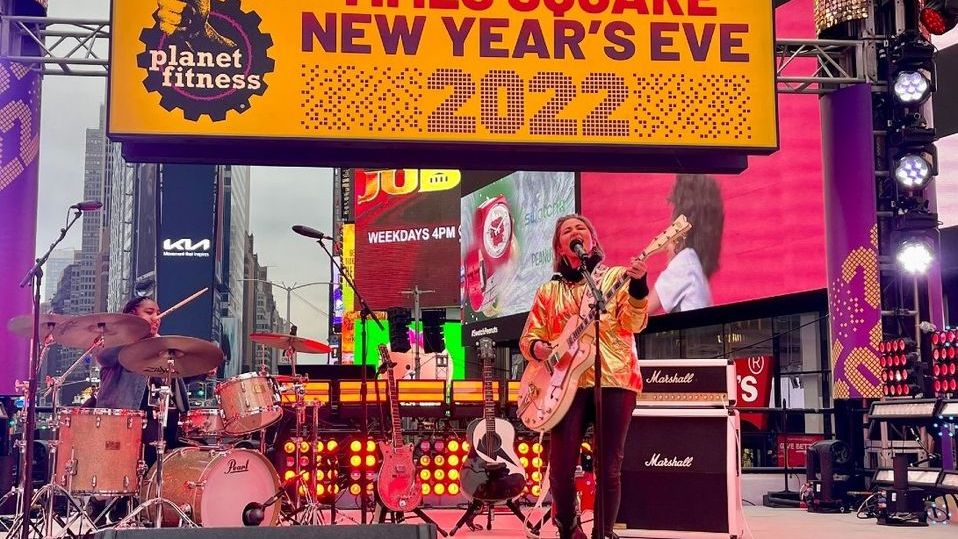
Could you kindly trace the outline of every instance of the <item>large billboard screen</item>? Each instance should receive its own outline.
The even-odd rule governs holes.
[[[355,234],[355,280],[359,291],[374,310],[400,306],[412,307],[413,298],[408,292],[416,288],[432,291],[420,295],[421,307],[439,307],[459,305],[458,259],[459,255],[459,205],[461,173],[456,170],[394,169],[377,171],[356,169],[353,176],[357,191]]]
[[[464,196],[461,201],[462,300],[466,339],[470,343],[482,335],[495,335],[500,339],[515,338],[522,324],[518,315],[528,312],[538,287],[553,275],[552,237],[556,218],[575,211],[575,174],[568,172],[522,172],[510,173]]]
[[[162,333],[189,336],[209,340],[212,336],[215,260],[217,256],[217,205],[220,187],[216,167],[207,165],[167,165],[162,166],[160,177],[160,208],[157,253],[157,301],[162,310],[168,308],[206,287],[208,291],[163,319]]]
[[[109,134],[117,141],[178,143],[190,150],[194,139],[258,140],[361,144],[378,153],[396,149],[396,142],[427,153],[435,143],[460,144],[499,152],[504,159],[524,157],[509,147],[520,144],[528,150],[563,150],[554,159],[602,148],[625,160],[647,150],[678,149],[770,153],[778,147],[775,102],[773,4],[767,0],[636,1],[632,0],[549,1],[529,0],[406,1],[310,0],[240,0],[187,3],[185,14],[144,0],[114,0],[112,12]]]

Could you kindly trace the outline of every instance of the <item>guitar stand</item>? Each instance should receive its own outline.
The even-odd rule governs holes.
[[[447,532],[442,528],[419,507],[405,513],[396,511],[389,511],[381,504],[377,503],[375,520],[379,523],[386,523],[387,514],[390,516],[393,523],[400,523],[404,521],[406,513],[411,513],[427,524],[431,524],[437,528],[437,532],[443,537],[451,536],[454,532]]]
[[[483,510],[487,510],[487,518],[486,529],[491,531],[494,511],[495,503],[478,500],[473,500],[462,516],[453,528],[449,531],[449,536],[454,536],[457,531],[465,524],[471,531],[479,531],[482,527],[475,524],[474,520]],[[516,502],[510,499],[504,503],[518,519],[525,525],[525,516]],[[536,528],[540,527],[545,520],[543,520]]]

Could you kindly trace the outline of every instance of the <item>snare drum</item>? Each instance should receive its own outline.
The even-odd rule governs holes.
[[[217,408],[200,408],[189,410],[185,415],[181,417],[179,424],[182,437],[191,440],[213,439],[224,437],[223,415],[221,410]]]
[[[164,459],[163,496],[186,511],[196,523],[206,527],[244,527],[243,514],[248,504],[255,502],[262,503],[272,497],[280,488],[280,481],[271,463],[258,452],[245,449],[234,449],[224,450],[200,447],[183,447],[170,452]],[[155,494],[156,464],[149,471],[141,495],[142,500],[151,499]],[[275,526],[279,519],[278,503],[265,508],[264,526]],[[164,508],[162,522],[163,526],[177,526],[180,518],[174,511]],[[150,510],[150,518],[156,520],[156,510]]]
[[[224,432],[233,435],[247,434],[263,429],[279,420],[283,412],[279,404],[280,397],[273,379],[255,372],[251,372],[234,377],[218,384],[215,389],[223,416]]]
[[[146,421],[144,411],[94,408],[70,408],[60,410],[58,417],[58,432],[56,454],[55,481],[71,493],[81,495],[132,495],[139,491],[139,466],[142,460],[142,436]]]

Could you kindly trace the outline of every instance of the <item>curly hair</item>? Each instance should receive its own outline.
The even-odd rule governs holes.
[[[682,243],[676,246],[678,251],[685,247],[694,249],[699,258],[704,273],[708,279],[719,269],[719,262],[724,225],[724,206],[718,183],[714,177],[707,175],[677,175],[675,184],[668,200],[673,206],[672,219],[684,214],[693,227]]]
[[[582,221],[586,226],[590,232],[593,242],[593,247],[592,254],[598,257],[600,260],[604,258],[604,251],[601,246],[594,226],[590,220],[582,215],[573,213],[561,217],[556,221],[552,243],[554,256],[553,263],[553,270],[558,272],[562,258],[559,254],[560,249],[559,240],[561,227],[567,220],[576,219]]]

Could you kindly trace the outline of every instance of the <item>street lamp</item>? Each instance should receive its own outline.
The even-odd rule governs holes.
[[[331,285],[331,282],[313,282],[301,284],[293,283],[293,285],[287,285],[283,282],[276,282],[268,280],[255,278],[245,278],[240,281],[246,281],[261,282],[286,291],[287,298],[286,305],[286,322],[289,326],[285,331],[290,331],[292,326],[291,319],[291,313],[290,309],[291,303],[291,295],[293,291],[315,285]]]

